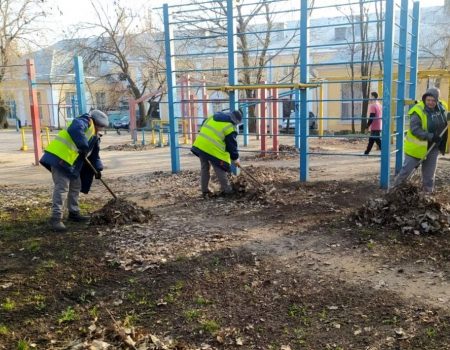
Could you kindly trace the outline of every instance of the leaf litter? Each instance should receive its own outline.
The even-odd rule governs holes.
[[[450,209],[448,205],[444,205],[440,203],[433,197],[425,193],[418,187],[410,183],[406,183],[391,190],[382,197],[370,199],[354,214],[352,218],[358,225],[375,225],[397,229],[400,229],[402,233],[425,234],[450,231]]]

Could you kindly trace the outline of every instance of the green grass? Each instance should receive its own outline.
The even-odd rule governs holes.
[[[205,320],[201,321],[201,326],[202,330],[212,335],[220,329],[220,325],[214,320]]]
[[[202,296],[197,296],[196,300],[195,298],[195,303],[198,305],[202,306],[204,305],[208,305],[212,303],[211,301],[207,299]]]
[[[7,326],[2,324],[0,324],[0,335],[7,335],[9,334],[9,330]]]
[[[1,305],[2,309],[7,312],[12,311],[16,308],[16,303],[12,300],[10,298],[6,298],[4,302]]]
[[[199,319],[201,312],[200,311],[195,309],[190,309],[192,310],[186,310],[184,313],[184,317],[189,321],[191,321]]]
[[[60,324],[64,323],[71,322],[75,321],[78,317],[75,311],[72,307],[69,306],[68,308],[61,313],[61,315],[58,319],[58,323]]]
[[[22,340],[22,339],[18,341],[16,349],[19,350],[29,350],[30,348],[30,347],[29,343],[25,340]]]

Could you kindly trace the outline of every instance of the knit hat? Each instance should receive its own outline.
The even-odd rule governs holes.
[[[439,99],[440,93],[440,90],[438,88],[434,87],[427,89],[426,94],[431,95],[436,99],[436,103]]]
[[[242,115],[240,111],[238,110],[236,110],[230,113],[230,117],[233,123],[236,125],[240,124],[242,121]]]
[[[95,125],[99,127],[103,127],[105,128],[109,126],[109,123],[108,118],[106,114],[99,110],[93,110],[89,112],[90,117],[93,119]]]

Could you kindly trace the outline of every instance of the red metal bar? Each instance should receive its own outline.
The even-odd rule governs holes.
[[[37,167],[39,164],[39,160],[42,154],[42,147],[40,134],[41,132],[41,128],[39,114],[37,95],[37,92],[34,87],[36,83],[36,78],[34,60],[32,59],[27,59],[26,61],[28,80],[29,90],[30,106],[32,127],[33,141],[34,146],[35,164]]]
[[[277,104],[278,96],[278,89],[274,88],[272,90],[272,99],[274,100],[272,103],[272,123],[273,143],[273,151],[274,151],[277,156],[278,154],[279,149],[278,132],[278,102]]]
[[[190,94],[190,118],[191,128],[192,138],[192,142],[194,142],[196,137],[197,131],[197,120],[196,115],[197,117],[196,110],[197,110],[196,105],[195,96],[192,94]]]
[[[262,102],[261,101],[260,115],[261,119],[260,120],[260,125],[261,145],[261,155],[265,157],[266,145],[266,136],[267,132],[266,117],[266,99],[265,101],[266,95],[266,89],[260,89],[260,95]]]
[[[130,134],[133,141],[135,142],[137,141],[136,126],[136,102],[133,98],[129,98],[129,107],[130,127]]]

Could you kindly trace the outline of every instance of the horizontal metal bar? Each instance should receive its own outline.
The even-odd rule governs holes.
[[[178,73],[182,73],[199,72],[205,72],[222,71],[228,71],[228,68],[212,68],[208,69],[193,69],[177,70],[173,70],[173,72]]]
[[[226,37],[228,35],[225,33],[221,34],[217,34],[205,36],[200,36],[196,37],[190,36],[177,36],[171,39],[174,41],[181,40],[202,40],[213,39],[222,37]],[[164,41],[164,39],[160,40],[163,41]]]
[[[197,19],[195,20],[189,20],[181,21],[183,20],[170,22],[171,25],[190,24],[195,23],[208,22],[208,20],[206,19]],[[220,21],[221,20],[226,21],[227,19],[227,17],[221,17],[217,18],[214,18],[214,22]]]
[[[370,3],[376,3],[380,1],[378,0],[364,0],[366,1],[361,1],[350,3],[335,4],[331,5],[318,6],[308,7],[307,10],[312,10],[319,9],[330,8],[345,7],[353,5],[362,5]]]
[[[208,52],[200,53],[182,54],[177,54],[170,56],[173,57],[188,57],[205,56],[222,55],[226,54],[229,52],[227,51],[223,51],[221,52]]]
[[[310,48],[327,47],[334,46],[351,45],[362,44],[366,44],[375,43],[384,42],[384,40],[373,40],[371,41],[363,41],[353,42],[335,43],[320,44],[314,45],[309,45],[306,47]]]
[[[293,50],[291,51],[300,49],[300,46],[295,46],[291,47],[279,47],[271,48],[269,47],[265,49],[264,48],[258,49],[237,50],[236,49],[236,53],[250,52],[254,52],[271,51],[282,51],[286,50],[286,51],[291,50]]]
[[[323,66],[342,65],[347,65],[351,63],[348,61],[343,61],[341,62],[331,62],[319,63],[315,63],[307,64],[307,66]],[[368,61],[355,61],[351,62],[354,64],[371,63],[383,62],[383,60],[370,60]]]
[[[252,66],[250,67],[235,67],[236,70],[253,70],[263,68],[267,68],[270,66]],[[276,68],[293,67],[297,68],[297,66],[291,65],[273,65],[271,66],[274,70]]]
[[[348,79],[350,80],[321,80],[317,81],[320,82],[323,84],[347,83],[356,82],[380,82],[384,80],[382,79],[376,79],[358,80],[354,80]],[[311,80],[314,82],[317,80]]]
[[[238,35],[251,34],[259,34],[272,33],[281,32],[296,31],[300,31],[300,28],[288,28],[284,29],[280,29],[263,31],[257,31],[245,32],[241,32],[236,35],[240,36]]]
[[[319,25],[308,26],[307,29],[315,29],[332,27],[335,28],[333,27],[347,26],[364,24],[377,23],[384,22],[384,20],[369,20],[367,21],[349,22],[345,22],[333,24],[329,24]]]

